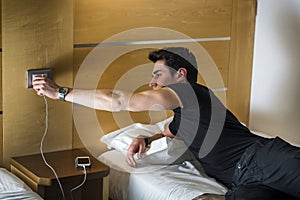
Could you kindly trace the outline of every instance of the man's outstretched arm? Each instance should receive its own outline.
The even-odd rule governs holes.
[[[180,106],[180,102],[178,97],[171,89],[167,88],[163,88],[158,90],[149,90],[137,93],[130,93],[125,91],[108,89],[96,89],[92,90],[80,89],[70,89],[68,93],[65,98],[66,101],[75,103],[92,108],[100,110],[112,111],[113,112],[125,110],[132,111],[159,110],[169,110],[174,109]],[[36,77],[33,82],[33,87],[36,91],[38,95],[46,96],[52,99],[59,99],[58,92],[59,87],[56,83],[49,79],[45,77]]]

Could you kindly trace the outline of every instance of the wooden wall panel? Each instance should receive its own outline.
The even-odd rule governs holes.
[[[153,64],[148,59],[148,53],[154,49],[147,48],[149,49],[141,49],[129,52],[119,57],[108,66],[99,66],[107,69],[105,71],[99,80],[98,88],[114,88],[128,90],[130,86],[126,86],[126,82],[118,86],[116,85],[129,73],[134,73],[131,71],[138,68],[142,65],[147,63],[149,64],[148,68],[144,70],[135,76],[135,79],[140,79],[141,85],[136,85],[136,89],[135,91],[144,89],[151,89],[147,85],[151,78]],[[105,133],[112,131],[130,124],[133,122],[150,123],[154,123],[163,119],[167,116],[170,116],[170,113],[160,112],[145,112],[131,113],[125,112],[117,113],[113,113],[101,111],[97,111],[97,115],[99,122]],[[227,86],[228,66],[228,62],[230,43],[229,41],[221,41],[217,42],[205,42],[201,44],[203,47],[212,58],[217,66],[220,74],[222,76],[225,88]],[[74,76],[76,79],[76,73],[80,67],[81,63],[86,59],[89,59],[89,54],[94,48],[80,48],[74,50]],[[199,68],[204,67],[208,64],[206,60],[200,60],[199,64]],[[199,75],[199,82],[205,84],[205,82]],[[214,77],[209,78],[214,80]]]
[[[3,127],[2,106],[2,98],[3,100],[2,91],[2,3],[0,0],[0,51],[1,49],[0,54],[0,113],[1,111],[0,118],[1,118],[0,123],[0,166],[2,165],[3,161]]]
[[[228,81],[229,61],[230,45],[230,41],[220,41],[216,42],[206,42],[200,43],[207,52],[212,59],[214,63],[215,63],[222,78],[223,84],[224,82],[224,87],[228,87]],[[199,63],[198,66],[200,72],[201,68],[206,66],[209,63]],[[199,77],[198,82],[202,84],[207,85],[206,84],[202,77]]]
[[[1,148],[0,153],[0,167],[2,167],[3,163],[3,129],[2,131],[3,125],[3,117],[4,116],[0,115],[0,129],[1,127],[0,134],[0,143],[1,141],[0,148]]]
[[[2,1],[0,1],[0,46],[2,50]]]
[[[22,155],[34,153],[38,153],[41,139],[45,128],[45,106],[44,99],[36,94],[32,89],[27,89],[25,85],[26,76],[26,70],[38,68],[53,68],[54,80],[63,85],[71,87],[73,79],[73,0],[53,0],[49,1],[45,0],[40,1],[32,0],[4,0],[2,6],[3,10],[2,17],[3,64],[3,139],[4,143],[3,150],[4,164],[7,168],[11,156]],[[70,104],[54,101],[48,99],[49,111],[49,124],[47,136],[44,143],[44,151],[49,151],[65,149],[72,147],[72,112]]]
[[[253,57],[254,35],[255,22],[256,12],[256,0],[247,0],[241,1],[237,0],[233,0],[233,17],[231,34],[232,42],[231,42],[229,70],[228,85],[228,106],[231,110],[240,120],[246,124],[248,124],[249,120],[250,92],[251,92],[252,65]]]
[[[0,54],[0,113],[1,111],[0,118],[0,166],[2,165],[3,161],[3,115],[2,98],[3,100],[2,91],[2,51]],[[1,20],[0,22],[1,24]]]
[[[82,48],[76,49],[76,47],[73,51],[73,76],[75,81],[76,77],[76,76],[79,69],[81,65],[84,60],[92,50],[92,48]],[[76,127],[73,121],[73,130],[72,134],[73,134],[72,140],[72,144],[73,148],[83,148],[84,146],[84,145],[81,140],[79,135],[78,134]]]
[[[74,0],[74,8],[71,0],[60,1],[56,0],[47,1],[23,0],[3,0],[3,7],[3,44],[5,51],[3,58],[3,106],[5,115],[3,116],[4,130],[2,137],[5,163],[7,163],[11,155],[27,154],[37,151],[43,130],[44,125],[44,103],[42,98],[36,96],[34,92],[25,88],[25,73],[27,69],[46,67],[51,67],[54,71],[54,78],[59,84],[72,87],[72,80],[81,64],[92,48],[73,49],[73,44],[98,43],[120,32],[137,28],[150,26],[165,28],[183,33],[193,38],[224,37],[231,37],[232,41],[205,42],[201,43],[211,56],[217,65],[223,80],[224,86],[229,88],[227,95],[227,101],[230,109],[244,122],[248,121],[249,98],[251,82],[253,34],[255,19],[255,0],[240,1],[236,0],[186,0],[159,1],[119,0]],[[50,123],[49,132],[53,133],[48,140],[46,150],[69,148],[73,142],[74,147],[82,145],[75,132],[73,137],[69,134],[72,132],[71,105],[49,100],[50,116]],[[133,52],[122,56],[114,61],[101,79],[98,87],[106,87],[113,86],[118,79],[132,67],[146,62],[146,50]],[[97,116],[104,127],[105,132],[113,130],[123,125],[117,123],[111,124],[116,118],[127,117],[128,113],[120,113],[120,117],[110,113],[98,111]],[[134,121],[153,122],[160,113],[141,113],[129,114]],[[125,42],[137,40],[134,36],[127,38]],[[74,68],[72,68],[72,58],[74,49]],[[167,35],[161,35],[161,39],[169,39]],[[224,97],[224,91],[216,94]],[[137,89],[145,89],[146,86],[142,86]],[[15,84],[10,84],[13,79]],[[60,139],[56,142],[58,135]]]
[[[98,43],[111,36],[127,30],[143,27],[158,27],[165,28],[181,32],[193,38],[208,37],[224,37],[230,35],[231,13],[231,8],[232,0],[172,0],[168,1],[152,0],[125,0],[127,1],[119,0],[74,0],[74,44],[87,43]],[[127,41],[133,41],[137,38],[128,38]]]

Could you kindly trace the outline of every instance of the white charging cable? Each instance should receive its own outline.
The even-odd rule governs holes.
[[[54,169],[51,165],[49,165],[44,156],[43,151],[43,143],[48,130],[48,104],[45,96],[43,96],[44,98],[46,110],[45,125],[46,123],[45,128],[45,129],[40,145],[40,152],[44,162],[47,166],[51,169],[55,176],[59,185],[63,198],[63,200],[65,200],[65,197],[61,182],[60,181],[55,170]]]
[[[77,186],[70,190],[70,195],[72,200],[73,200],[73,197],[72,192],[79,188],[85,183],[87,176],[86,168],[84,164],[82,167],[83,167],[84,174],[84,178],[82,182],[83,183],[81,183]]]

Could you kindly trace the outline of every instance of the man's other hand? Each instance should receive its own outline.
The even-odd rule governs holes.
[[[136,167],[136,162],[134,158],[134,154],[137,153],[138,153],[138,158],[141,158],[143,152],[144,153],[146,149],[146,144],[144,138],[140,137],[136,137],[138,138],[135,138],[129,147],[127,151],[127,153],[126,162],[132,167]]]

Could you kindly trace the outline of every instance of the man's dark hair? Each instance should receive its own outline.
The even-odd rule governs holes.
[[[171,70],[170,69],[171,74],[173,74],[179,70],[177,69],[184,68],[187,70],[187,76],[186,78],[188,82],[197,82],[198,70],[196,59],[194,55],[189,50],[189,49],[182,47],[168,47],[170,48],[165,48],[157,50],[150,52],[148,58],[154,63],[159,60],[162,60],[166,62],[164,63],[175,71]]]

